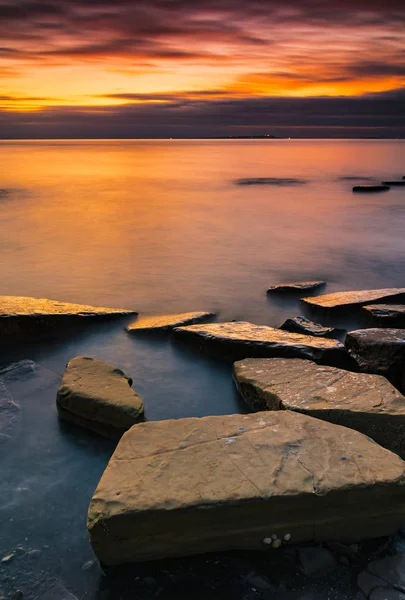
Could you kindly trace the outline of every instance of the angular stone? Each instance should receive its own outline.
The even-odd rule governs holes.
[[[385,288],[387,289],[370,290],[339,292],[304,298],[301,301],[311,307],[330,311],[334,310],[349,309],[356,307],[360,307],[368,303],[377,302],[381,302],[385,300],[405,300],[405,288]]]
[[[348,542],[392,534],[402,522],[405,497],[405,462],[356,431],[328,423],[290,411],[278,411],[239,415],[217,416],[142,423],[131,428],[122,438],[91,500],[87,524],[93,549],[101,562],[108,565],[239,548],[269,549],[266,540],[274,534],[281,540],[288,534],[295,543],[333,539]]]
[[[401,387],[401,381],[404,368],[405,358],[405,329],[387,328],[388,329],[376,328],[371,328],[352,331],[348,333],[345,339],[345,345],[350,355],[355,361],[360,369],[365,372],[383,375],[389,379],[396,386]]]
[[[376,560],[368,564],[367,568],[370,573],[382,579],[392,586],[405,592],[405,554],[396,554],[398,555],[386,557],[380,560]]]
[[[318,289],[325,286],[327,282],[318,280],[320,281],[308,281],[300,282],[284,283],[275,285],[268,288],[267,293],[295,293],[306,292]]]
[[[60,417],[97,432],[108,437],[120,438],[124,432],[136,423],[144,420],[144,411],[143,402],[131,387],[133,381],[119,369],[101,361],[90,357],[79,356],[73,359],[67,364],[57,395],[57,406]]]
[[[347,363],[348,357],[344,347],[339,341],[293,333],[262,325],[257,325],[247,322],[228,322],[199,325],[193,325],[174,329],[174,335],[193,344],[200,350],[217,356],[223,359],[232,361],[248,357],[270,357],[307,358],[323,364],[329,364],[343,366]]]
[[[132,323],[126,328],[128,332],[132,333],[152,331],[169,331],[176,327],[202,322],[212,319],[216,316],[214,313],[204,312],[190,312],[186,313],[149,317],[141,317]]]
[[[405,600],[405,594],[399,591],[392,588],[386,587],[380,587],[382,588],[377,588],[373,590],[368,600]]]
[[[335,337],[341,333],[343,333],[343,330],[324,326],[308,319],[302,316],[296,316],[296,317],[287,319],[280,325],[279,329],[285,330],[287,331],[320,337]]]
[[[374,322],[376,326],[392,328],[405,328],[405,305],[376,304],[377,305],[364,306],[363,309],[369,318]]]
[[[366,598],[368,598],[370,594],[374,589],[383,587],[387,583],[382,579],[378,577],[365,570],[360,572],[357,578],[357,584],[361,591],[362,591]]]
[[[10,296],[0,296],[0,335],[16,337],[16,336],[31,337],[47,335],[95,320],[107,319],[136,314],[134,310],[98,307],[28,297]]]
[[[337,562],[331,552],[325,548],[313,547],[300,547],[298,550],[298,554],[302,569],[305,574],[310,577],[321,577],[337,567]]]
[[[11,438],[14,433],[16,428],[19,423],[21,415],[20,412],[20,407],[14,402],[12,397],[3,381],[0,379],[0,436],[2,441],[4,442]],[[1,378],[1,372],[0,377]]]
[[[327,366],[321,366],[307,360],[273,358],[275,359],[247,359],[234,363],[234,378],[239,391],[248,404],[257,410],[294,410],[333,423],[356,429],[395,453],[405,456],[405,397],[391,385],[387,379],[381,376],[347,371]]]

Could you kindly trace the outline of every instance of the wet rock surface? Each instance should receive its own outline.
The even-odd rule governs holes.
[[[385,289],[338,292],[305,298],[301,301],[310,307],[329,311],[334,310],[351,309],[356,307],[360,307],[368,303],[376,302],[381,302],[387,300],[394,302],[396,300],[400,301],[405,300],[405,288],[383,288]]]
[[[302,179],[294,178],[285,178],[263,177],[258,177],[254,178],[243,178],[235,180],[234,184],[239,185],[279,185],[279,186],[303,184],[307,183],[307,181]]]
[[[56,398],[58,413],[61,418],[71,421],[108,437],[119,439],[124,432],[136,423],[144,420],[144,409],[142,400],[131,387],[132,381],[124,372],[113,366],[93,358],[81,356],[74,358],[67,364]]]
[[[362,193],[372,193],[388,191],[390,190],[390,186],[388,185],[378,185],[368,184],[370,185],[364,184],[366,185],[358,185],[353,187],[352,190],[353,192]]]
[[[405,328],[405,305],[376,304],[377,305],[364,306],[363,311],[375,326],[392,328]]]
[[[88,512],[88,529],[93,550],[103,564],[111,565],[236,548],[264,549],[275,539],[297,542],[333,539],[348,542],[393,533],[402,521],[405,495],[405,462],[358,432],[289,411],[184,419],[144,423],[132,427],[122,438],[93,496]]]
[[[327,337],[334,338],[344,333],[344,330],[324,326],[302,316],[299,316],[287,319],[281,324],[279,328],[287,331],[320,337]]]
[[[126,327],[128,333],[169,331],[176,327],[186,325],[208,321],[214,319],[216,315],[214,313],[204,312],[189,312],[185,313],[157,316],[141,317]]]
[[[308,292],[316,290],[326,286],[326,281],[304,281],[302,282],[283,283],[272,286],[268,288],[267,293],[270,294],[285,293],[298,294],[302,292]]]
[[[211,354],[225,360],[233,361],[248,357],[272,357],[305,358],[313,360],[319,363],[343,366],[349,362],[344,346],[339,341],[323,338],[293,333],[262,325],[257,325],[246,322],[229,322],[187,326],[174,329],[174,336],[192,345],[197,350]]]
[[[12,438],[16,433],[18,426],[19,428],[21,413],[20,408],[14,401],[9,391],[1,378],[1,368],[0,371],[0,444],[3,444]]]

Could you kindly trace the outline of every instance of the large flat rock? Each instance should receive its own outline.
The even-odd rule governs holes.
[[[332,367],[318,365],[308,360],[275,358],[273,359],[245,359],[234,364],[234,380],[241,394],[250,406],[257,410],[291,410],[355,429],[367,435],[388,449],[405,457],[405,398],[384,376],[362,373],[355,373]]]
[[[55,332],[93,320],[109,319],[138,313],[132,310],[91,306],[44,299],[16,296],[0,296],[0,336],[40,336]]]
[[[268,357],[307,358],[323,364],[329,364],[343,366],[348,358],[343,345],[338,341],[324,338],[292,333],[267,326],[254,324],[247,322],[227,322],[186,326],[174,329],[174,335],[195,346],[198,350],[212,354],[226,360],[237,360],[248,357]]]
[[[212,319],[216,316],[214,313],[204,312],[189,312],[185,313],[158,316],[140,317],[126,328],[128,332],[132,333],[143,332],[160,332],[169,331],[176,327],[203,322]]]
[[[270,294],[280,293],[283,294],[289,293],[296,294],[304,293],[316,290],[326,286],[326,281],[316,280],[318,281],[310,281],[294,282],[277,284],[272,286],[268,288],[267,293]]]
[[[79,356],[71,360],[67,365],[56,398],[58,412],[61,418],[81,425],[108,437],[118,438],[133,425],[144,419],[144,409],[142,400],[131,387],[133,381],[119,369],[113,366],[91,357]]]
[[[345,344],[351,356],[357,364],[361,371],[383,375],[389,379],[398,387],[403,387],[401,382],[404,370],[405,362],[405,329],[387,328],[388,329],[376,328],[369,328],[352,331],[348,333],[345,339]]]
[[[350,309],[356,307],[360,307],[367,303],[380,302],[387,300],[393,301],[398,300],[400,301],[405,300],[405,288],[384,288],[386,289],[339,292],[303,298],[302,301],[311,307],[326,310],[333,310]]]
[[[278,411],[241,415],[219,416],[150,422],[133,426],[122,438],[91,500],[88,516],[88,530],[93,549],[102,563],[110,565],[238,548],[266,549],[274,534],[282,541],[285,535],[293,543],[332,539],[346,542],[392,534],[402,522],[405,497],[405,463],[397,456],[356,431],[290,411]]]
[[[315,322],[303,316],[297,316],[286,320],[278,327],[280,329],[292,332],[319,337],[332,337],[332,338],[344,333],[343,331],[336,328],[327,327]]]
[[[375,304],[376,305],[364,306],[363,311],[376,326],[383,327],[405,328],[405,305]]]

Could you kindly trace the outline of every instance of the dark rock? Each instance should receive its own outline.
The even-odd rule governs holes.
[[[298,554],[302,569],[305,575],[312,577],[322,577],[337,567],[337,563],[332,553],[328,550],[324,548],[310,547],[302,547],[298,549]]]
[[[213,313],[203,312],[190,312],[186,313],[149,317],[141,317],[132,323],[126,328],[128,332],[132,333],[143,332],[160,332],[169,331],[176,327],[198,323],[211,320],[217,316]]]
[[[358,185],[353,187],[353,192],[364,193],[370,193],[381,192],[390,190],[390,189],[389,185],[385,184],[381,185],[375,185],[369,184],[371,185]]]
[[[376,305],[364,306],[363,309],[375,326],[393,328],[405,328],[405,305],[374,304]]]
[[[338,311],[359,308],[367,304],[381,302],[387,300],[394,302],[396,300],[400,301],[405,299],[405,288],[384,288],[386,289],[339,292],[304,298],[301,300],[311,308],[320,309],[327,311]]]
[[[364,570],[357,576],[357,585],[367,598],[368,598],[371,592],[375,589],[387,585],[387,582],[366,570]]]
[[[233,361],[248,357],[271,357],[306,358],[322,364],[330,364],[340,366],[348,365],[349,358],[344,347],[339,341],[323,338],[287,332],[267,326],[256,325],[248,322],[229,322],[200,325],[193,325],[174,329],[174,336],[193,345],[198,350],[216,356],[224,360],[229,360]]]
[[[6,441],[9,439],[15,434],[16,428],[19,424],[21,415],[20,408],[13,400],[4,382],[0,379],[0,433],[2,441]],[[1,378],[1,372],[0,377]]]
[[[243,578],[246,583],[251,586],[257,589],[264,590],[271,590],[275,591],[276,588],[265,578],[255,572],[252,571]]]
[[[386,587],[377,588],[373,590],[368,600],[405,600],[405,595],[399,591],[391,588]]]
[[[73,359],[67,364],[56,398],[58,412],[61,418],[74,422],[106,436],[119,439],[124,432],[136,423],[144,420],[144,409],[142,400],[131,387],[133,381],[119,369],[96,359],[82,356]]]
[[[244,178],[236,180],[234,183],[238,185],[289,185],[304,184],[308,182],[305,180],[294,178],[285,178],[263,177],[258,178]]]
[[[367,568],[370,573],[380,578],[392,586],[405,592],[405,554],[396,554],[398,555],[386,557],[380,560],[376,560],[368,564]]]
[[[285,330],[287,331],[320,337],[327,337],[334,338],[343,333],[343,331],[336,328],[326,327],[320,324],[314,322],[302,316],[299,316],[287,319],[280,325],[279,329]]]
[[[303,293],[315,290],[320,288],[326,286],[326,281],[303,281],[305,282],[300,282],[284,283],[275,285],[268,288],[267,292],[268,294],[281,293],[293,293],[295,294],[303,292]]]
[[[384,185],[391,186],[405,186],[405,181],[401,180],[393,180],[389,181],[385,181],[381,183]]]
[[[24,596],[24,594],[22,590],[16,590],[13,594],[11,598],[11,600],[23,600]]]

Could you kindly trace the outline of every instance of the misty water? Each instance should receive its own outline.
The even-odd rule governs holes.
[[[146,315],[200,310],[217,312],[219,320],[244,320],[277,326],[286,318],[303,313],[298,301],[266,297],[268,285],[286,281],[326,279],[328,291],[405,286],[405,188],[392,188],[389,192],[373,195],[353,195],[352,185],[402,178],[405,173],[405,140],[293,140],[113,141],[0,142],[1,295],[33,296],[103,306],[130,308]],[[134,379],[134,387],[144,400],[147,417],[153,420],[248,411],[233,387],[230,366],[190,352],[167,337],[129,336],[124,329],[125,322],[102,324],[65,339],[20,346],[0,344],[0,367],[16,361],[33,361],[0,372],[15,407],[0,439],[0,557],[14,556],[0,566],[0,588],[8,599],[16,589],[23,589],[24,599],[67,600],[65,588],[80,599],[119,599],[105,584],[88,544],[85,524],[87,505],[114,448],[114,443],[58,421],[55,408],[56,390],[66,362],[75,355],[87,354],[119,366]]]

